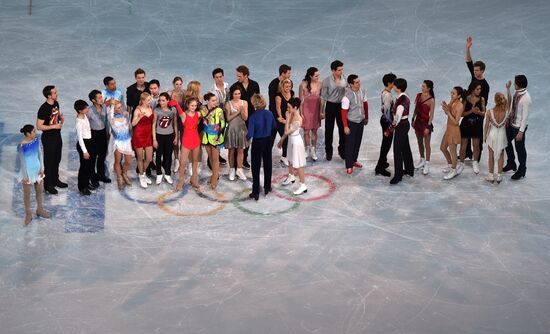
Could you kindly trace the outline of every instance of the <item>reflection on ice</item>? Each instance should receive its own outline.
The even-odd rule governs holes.
[[[545,106],[550,40],[546,32],[550,6],[546,1],[512,2],[399,1],[395,2],[262,1],[152,2],[130,0],[114,2],[33,2],[31,17],[25,3],[3,2],[0,14],[0,64],[4,89],[0,90],[0,162],[1,172],[0,221],[0,321],[3,333],[54,333],[65,332],[154,333],[547,333],[550,327],[550,236],[546,171],[548,139]],[[121,90],[132,83],[136,67],[146,68],[148,79],[160,79],[162,91],[169,89],[173,76],[203,81],[203,91],[212,85],[211,69],[224,67],[226,82],[235,82],[235,66],[245,63],[265,94],[281,63],[290,64],[296,86],[309,66],[319,67],[322,77],[329,75],[329,62],[337,58],[343,60],[346,74],[358,73],[369,98],[371,120],[365,130],[359,160],[365,167],[349,178],[339,157],[325,161],[323,128],[319,130],[318,161],[307,166],[308,192],[297,200],[276,182],[274,192],[256,202],[248,199],[251,181],[228,181],[225,166],[215,193],[206,184],[209,174],[205,163],[199,192],[188,188],[176,195],[166,183],[143,190],[137,184],[120,193],[114,184],[103,186],[88,198],[80,197],[75,185],[78,165],[72,103],[102,85],[104,75],[114,76]],[[500,185],[485,183],[487,150],[483,154],[480,176],[474,174],[469,162],[460,177],[444,183],[440,170],[445,164],[438,147],[445,128],[445,118],[439,107],[454,85],[466,86],[470,79],[464,60],[465,36],[474,35],[473,57],[487,63],[486,77],[491,87],[490,100],[515,74],[526,73],[533,102],[529,115],[527,179],[512,183],[508,173]],[[390,187],[387,178],[373,175],[382,136],[378,122],[382,74],[391,71],[409,80],[408,96],[414,97],[424,79],[434,80],[436,100],[431,174],[406,178],[398,186]],[[28,227],[22,227],[22,188],[15,182],[17,131],[25,123],[34,124],[43,86],[52,83],[58,87],[60,106],[66,117],[61,175],[71,187],[45,199],[54,219],[34,219]],[[287,169],[274,164],[274,180],[280,183]],[[411,145],[416,162],[419,153],[411,130]],[[279,161],[280,151],[274,148],[274,161]]]

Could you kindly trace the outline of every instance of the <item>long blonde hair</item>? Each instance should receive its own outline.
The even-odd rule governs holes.
[[[184,95],[184,99],[187,100],[192,97],[198,99],[200,102],[200,92],[201,84],[199,81],[193,80],[188,83],[186,91]]]
[[[144,103],[147,99],[148,98],[151,96],[150,94],[146,92],[142,92],[140,96],[140,100],[139,103],[140,105]]]
[[[495,104],[494,111],[505,112],[506,112],[507,102],[508,102],[506,97],[505,97],[503,93],[499,92],[497,92],[494,97]]]

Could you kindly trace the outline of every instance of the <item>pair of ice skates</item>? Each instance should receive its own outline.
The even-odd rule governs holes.
[[[301,183],[300,181],[299,186],[293,193],[295,195],[300,195],[307,192],[308,189],[305,183]],[[281,183],[283,184],[281,185],[286,186],[296,182],[296,177],[292,174],[288,174],[286,179]]]

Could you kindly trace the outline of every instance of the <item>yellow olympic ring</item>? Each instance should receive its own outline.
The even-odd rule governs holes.
[[[165,205],[165,201],[168,196],[175,193],[174,191],[169,191],[159,196],[157,203],[160,209],[163,211],[176,216],[185,217],[201,217],[210,216],[224,209],[225,203],[222,202],[211,210],[204,212],[185,212],[174,210],[170,208]],[[224,200],[223,196],[219,193],[216,192],[215,194],[221,197],[220,201]]]

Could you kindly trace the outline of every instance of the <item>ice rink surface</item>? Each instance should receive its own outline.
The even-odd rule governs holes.
[[[0,333],[22,333],[384,333],[550,334],[550,184],[547,172],[549,139],[547,102],[550,67],[549,2],[545,0],[521,1],[178,1],[174,0],[82,1],[33,1],[31,16],[26,1],[0,0],[0,169]],[[143,191],[137,185],[121,193],[114,184],[103,187],[89,198],[82,198],[75,187],[78,164],[72,103],[94,88],[102,88],[102,77],[112,75],[122,90],[133,82],[133,71],[141,66],[167,90],[175,75],[203,81],[203,91],[212,85],[211,70],[219,66],[226,70],[226,82],[235,82],[234,67],[246,63],[264,93],[281,63],[291,64],[293,81],[300,82],[308,66],[318,66],[323,78],[330,74],[329,63],[335,59],[343,60],[346,74],[358,73],[369,96],[371,120],[366,129],[359,159],[366,167],[349,178],[339,157],[327,163],[322,149],[324,129],[320,129],[319,161],[307,166],[309,192],[297,200],[276,182],[276,192],[257,202],[245,200],[251,182],[230,182],[224,174],[217,193],[206,189],[207,168],[203,168],[201,193],[188,189],[173,195],[166,184]],[[473,174],[470,163],[456,180],[442,181],[443,156],[438,149],[446,121],[439,105],[455,85],[465,86],[471,81],[464,60],[465,38],[474,37],[472,56],[487,63],[485,75],[491,87],[490,106],[495,92],[505,90],[504,83],[520,73],[527,74],[532,101],[527,136],[528,163],[527,177],[519,182],[510,181],[508,173],[500,185],[485,183],[487,149],[483,153],[480,176]],[[391,71],[409,80],[409,96],[414,97],[425,78],[435,81],[436,111],[431,174],[424,176],[419,173],[396,186],[374,173],[381,137],[378,119],[382,74]],[[61,110],[66,116],[61,177],[71,185],[56,196],[46,196],[46,205],[54,219],[36,219],[24,228],[21,187],[16,181],[16,145],[20,138],[19,130],[25,123],[35,123],[37,109],[43,101],[42,88],[49,83],[58,87]],[[419,157],[413,131],[409,133],[415,161]],[[274,176],[279,183],[286,170],[276,164]],[[274,162],[281,154],[274,148]]]

